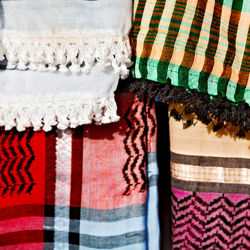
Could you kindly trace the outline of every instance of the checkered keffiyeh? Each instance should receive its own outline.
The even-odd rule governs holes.
[[[208,94],[214,97],[220,95],[228,99],[233,103],[239,103],[245,101],[249,106],[250,102],[250,81],[249,76],[250,68],[249,64],[250,56],[250,4],[249,0],[228,0],[224,1],[218,0],[134,0],[134,25],[131,37],[136,60],[134,71],[134,77],[141,78],[166,83],[167,78],[171,78],[171,84],[175,86],[180,86],[189,90],[191,89]]]
[[[156,161],[156,123],[153,102],[145,100],[145,103],[140,103],[132,93],[121,93],[116,96],[122,119],[117,124],[98,126],[90,125],[71,130],[56,130],[46,133],[42,131],[36,132],[30,129],[23,132],[17,132],[13,130],[6,132],[2,131],[0,135],[0,249],[128,249],[159,249],[159,226],[157,214],[157,183],[158,171]]]

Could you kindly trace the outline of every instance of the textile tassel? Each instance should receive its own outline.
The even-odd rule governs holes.
[[[128,36],[113,36],[100,38],[73,39],[57,39],[56,41],[52,38],[44,39],[33,39],[29,40],[19,39],[17,35],[12,38],[5,38],[0,45],[0,61],[6,59],[8,62],[7,69],[13,69],[26,70],[26,69],[42,71],[56,71],[65,72],[70,71],[74,73],[89,73],[94,64],[97,62],[101,68],[105,69],[107,67],[112,66],[122,79],[126,78],[129,73],[128,67],[132,65],[130,58],[131,52]]]
[[[4,126],[6,130],[9,130],[16,126],[18,131],[24,131],[26,128],[33,127],[35,131],[42,129],[47,132],[51,130],[53,126],[57,126],[60,129],[74,128],[84,124],[90,124],[92,121],[99,125],[117,121],[121,118],[116,114],[117,108],[115,101],[113,94],[112,96],[103,98],[88,98],[74,101],[70,100],[66,100],[56,105],[50,102],[39,104],[34,104],[34,106],[30,106],[27,104],[23,104],[18,106],[10,104],[5,104],[0,102],[0,126]]]
[[[177,120],[181,120],[185,115],[196,114],[196,119],[207,125],[212,126],[213,130],[216,131],[231,125],[238,127],[237,136],[242,137],[250,130],[250,108],[248,104],[244,102],[234,105],[228,100],[220,95],[218,95],[216,99],[212,100],[208,94],[199,92],[195,90],[190,90],[188,91],[184,88],[171,85],[170,78],[165,85],[149,80],[139,80],[135,81],[130,85],[130,89],[140,97],[142,97],[144,93],[148,93],[153,98],[155,98],[168,105],[175,104],[180,104],[184,106],[184,110],[180,112],[176,110],[172,110],[169,114]],[[184,124],[184,129],[192,125],[192,121]]]

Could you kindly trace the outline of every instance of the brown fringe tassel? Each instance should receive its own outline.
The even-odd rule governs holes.
[[[208,94],[199,92],[196,90],[191,90],[187,91],[185,88],[172,86],[169,78],[166,84],[159,83],[148,80],[135,80],[131,82],[130,89],[137,94],[139,98],[145,93],[148,93],[151,97],[159,100],[159,101],[168,105],[175,104],[181,104],[185,107],[182,113],[173,108],[169,114],[177,120],[181,120],[184,114],[185,115],[195,114],[197,119],[207,125],[212,125],[213,131],[217,131],[228,126],[230,123],[234,126],[239,128],[236,136],[243,137],[250,129],[250,108],[248,104],[244,102],[237,104],[235,104],[220,95],[217,96],[216,100],[212,100]],[[189,127],[193,124],[193,120],[186,122],[185,127]]]

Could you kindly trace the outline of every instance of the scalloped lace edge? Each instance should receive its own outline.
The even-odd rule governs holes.
[[[120,35],[92,37],[72,37],[58,38],[54,37],[48,38],[24,38],[17,36],[2,35],[0,39],[0,60],[7,59],[8,63],[6,68],[10,69],[48,71],[55,71],[66,72],[70,71],[74,73],[82,72],[85,73],[89,73],[91,69],[96,62],[100,67],[104,68],[112,66],[116,72],[123,78],[127,77],[129,73],[128,67],[132,65],[130,58],[131,56],[131,49],[129,39],[127,35]]]
[[[34,103],[29,105],[24,103],[12,103],[4,102],[0,103],[0,126],[5,127],[5,130],[9,130],[15,127],[19,131],[24,131],[26,128],[33,127],[34,131],[42,129],[46,132],[51,130],[53,126],[57,126],[60,129],[75,128],[80,125],[89,124],[93,121],[99,125],[118,121],[120,118],[117,114],[117,106],[113,95],[109,97],[95,98],[89,98],[51,102]]]

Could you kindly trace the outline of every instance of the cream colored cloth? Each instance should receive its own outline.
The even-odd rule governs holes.
[[[94,1],[84,0],[44,0],[40,1],[34,0],[1,0],[0,23],[1,23],[0,34],[0,60],[6,58],[8,61],[7,69],[14,69],[25,70],[27,69],[45,71],[54,71],[58,70],[64,72],[81,72],[88,73],[96,61],[102,68],[112,66],[115,70],[123,78],[127,76],[128,72],[127,66],[131,66],[130,57],[130,48],[128,36],[131,26],[132,6],[132,0],[98,0]]]
[[[64,129],[94,122],[100,124],[113,122],[119,119],[116,113],[116,105],[114,97],[114,93],[120,77],[125,78],[129,72],[127,67],[131,65],[130,57],[131,53],[128,35],[131,26],[132,6],[132,0],[73,0],[2,0],[0,4],[0,60],[7,59],[7,70],[0,72],[0,126],[4,126],[8,130],[14,127],[20,132],[31,126],[37,131],[42,128],[46,131],[52,130],[52,126]]]
[[[69,127],[74,128],[80,125],[91,123],[93,121],[99,124],[114,122],[120,120],[116,113],[117,109],[116,103],[114,97],[114,92],[117,87],[119,79],[119,74],[114,72],[113,68],[109,67],[104,70],[100,69],[95,65],[89,74],[75,74],[71,73],[23,71],[11,70],[0,71],[0,126],[4,126],[6,130],[16,127],[18,131],[22,131],[29,127],[33,127],[35,131],[42,128],[46,131],[52,130],[52,126],[56,126],[61,129],[65,129]]]

